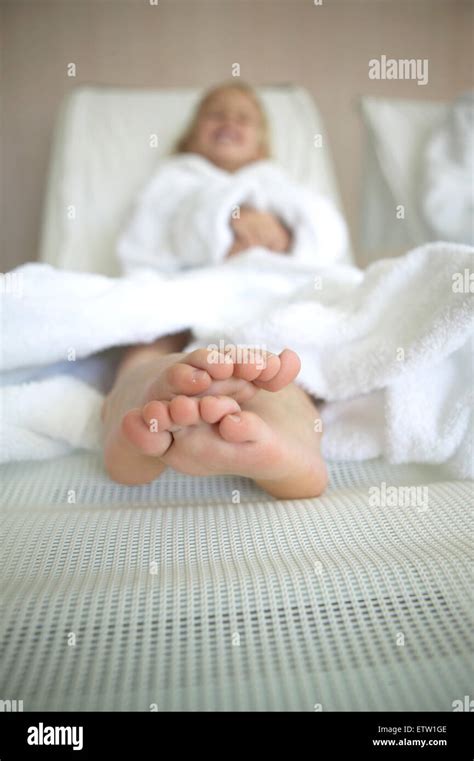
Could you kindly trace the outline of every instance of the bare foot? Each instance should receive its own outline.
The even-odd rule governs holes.
[[[240,364],[229,357],[206,349],[200,349],[188,354],[180,353],[154,356],[125,369],[119,376],[113,389],[107,398],[103,408],[104,436],[104,460],[107,471],[114,480],[127,484],[142,484],[154,480],[167,465],[164,456],[172,444],[177,432],[167,429],[151,430],[145,416],[150,403],[172,401],[171,412],[186,406],[186,400],[207,395],[225,395],[237,404],[249,401],[262,389],[275,392],[284,387],[299,373],[300,361],[294,352],[286,350],[278,356],[266,352],[262,363],[262,355],[255,354],[252,361],[248,359]],[[199,425],[207,422],[203,417]]]
[[[166,449],[161,455],[161,460],[178,471],[192,475],[233,474],[252,478],[269,493],[280,498],[301,498],[319,496],[327,486],[327,470],[320,453],[320,433],[315,430],[315,421],[319,419],[318,411],[306,394],[293,383],[278,392],[262,391],[250,400],[239,405],[234,399],[224,396],[205,396],[201,398],[177,396],[171,402],[159,401],[150,402],[138,412],[128,435],[142,451],[151,452],[164,445]],[[172,435],[173,440],[170,445],[165,437]]]

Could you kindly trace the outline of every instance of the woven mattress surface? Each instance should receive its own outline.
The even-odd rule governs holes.
[[[52,461],[12,464],[2,467],[2,576],[4,581],[0,685],[3,699],[23,700],[24,710],[193,710],[369,710],[452,710],[452,702],[472,692],[472,546],[471,541],[472,483],[447,481],[440,469],[412,466],[390,467],[380,461],[332,465],[330,490],[319,500],[274,501],[245,478],[190,478],[171,471],[148,487],[120,487],[105,478],[98,457],[80,453]],[[406,505],[406,494],[398,487],[398,505],[390,503],[390,486],[419,485],[418,500]]]

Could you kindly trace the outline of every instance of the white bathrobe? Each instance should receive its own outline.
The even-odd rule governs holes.
[[[230,223],[240,207],[245,205],[277,215],[293,234],[291,254],[299,263],[314,268],[341,261],[345,256],[348,246],[347,228],[341,215],[331,201],[295,184],[272,161],[257,161],[231,174],[219,168],[200,155],[194,154],[182,154],[163,160],[157,171],[138,197],[133,214],[118,241],[117,252],[125,274],[150,269],[172,273],[186,268],[219,263],[225,258],[234,241],[234,236]]]

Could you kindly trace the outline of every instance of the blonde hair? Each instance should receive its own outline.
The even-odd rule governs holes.
[[[257,108],[259,112],[261,120],[261,137],[260,146],[262,159],[270,158],[271,154],[270,139],[270,129],[267,115],[263,106],[253,87],[245,82],[231,80],[214,87],[206,92],[197,105],[190,123],[185,131],[178,140],[172,153],[177,154],[190,152],[190,144],[194,136],[198,121],[204,108],[215,95],[223,91],[232,89],[243,93],[249,97]]]

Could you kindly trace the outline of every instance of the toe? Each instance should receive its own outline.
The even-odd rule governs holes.
[[[281,362],[279,356],[268,352],[265,354],[263,367],[260,371],[258,377],[258,381],[267,381],[271,380],[276,377],[279,372],[281,368]]]
[[[199,401],[197,398],[181,395],[174,397],[169,404],[169,413],[174,423],[180,426],[187,426],[196,425],[200,422]]]
[[[212,348],[202,348],[191,352],[181,360],[192,367],[206,371],[213,379],[218,380],[226,379],[233,375],[234,365],[231,356]]]
[[[167,451],[172,442],[172,436],[170,432],[166,431],[162,431],[152,432],[149,426],[143,417],[141,409],[137,408],[131,410],[123,417],[121,425],[121,431],[128,441],[138,448],[144,454],[145,454],[159,457]]]
[[[229,442],[239,443],[244,442],[256,442],[268,438],[271,433],[271,431],[267,424],[255,413],[248,411],[241,411],[240,413],[226,415],[221,421],[219,425],[219,431],[223,439]]]
[[[165,372],[165,381],[170,391],[175,394],[181,394],[192,395],[204,392],[209,386],[211,382],[211,377],[206,370],[192,366],[183,362],[179,362],[170,366]]]
[[[146,404],[142,409],[142,416],[150,432],[154,433],[172,430],[174,426],[174,424],[169,411],[169,403],[162,401],[153,401]]]
[[[203,420],[210,424],[215,424],[226,415],[240,412],[240,407],[236,400],[226,396],[203,396],[200,401],[200,413]]]
[[[289,349],[284,349],[278,357],[280,366],[274,376],[269,378],[264,375],[265,370],[262,371],[262,375],[254,381],[254,384],[269,391],[279,391],[293,381],[299,373],[301,366],[301,362],[297,354],[293,351]],[[273,368],[276,366],[273,363]]]
[[[233,363],[230,357],[216,350],[202,348],[194,351],[182,357],[180,361],[169,366],[164,373],[164,380],[167,391],[171,394],[198,395],[206,391],[213,380],[224,380],[231,377],[233,372]],[[160,390],[157,389],[156,396],[162,396],[162,380]]]
[[[236,346],[234,349],[234,371],[233,373],[234,377],[243,379],[249,381],[253,381],[260,376],[267,364],[267,358],[270,357],[270,354],[257,348],[242,346]]]

